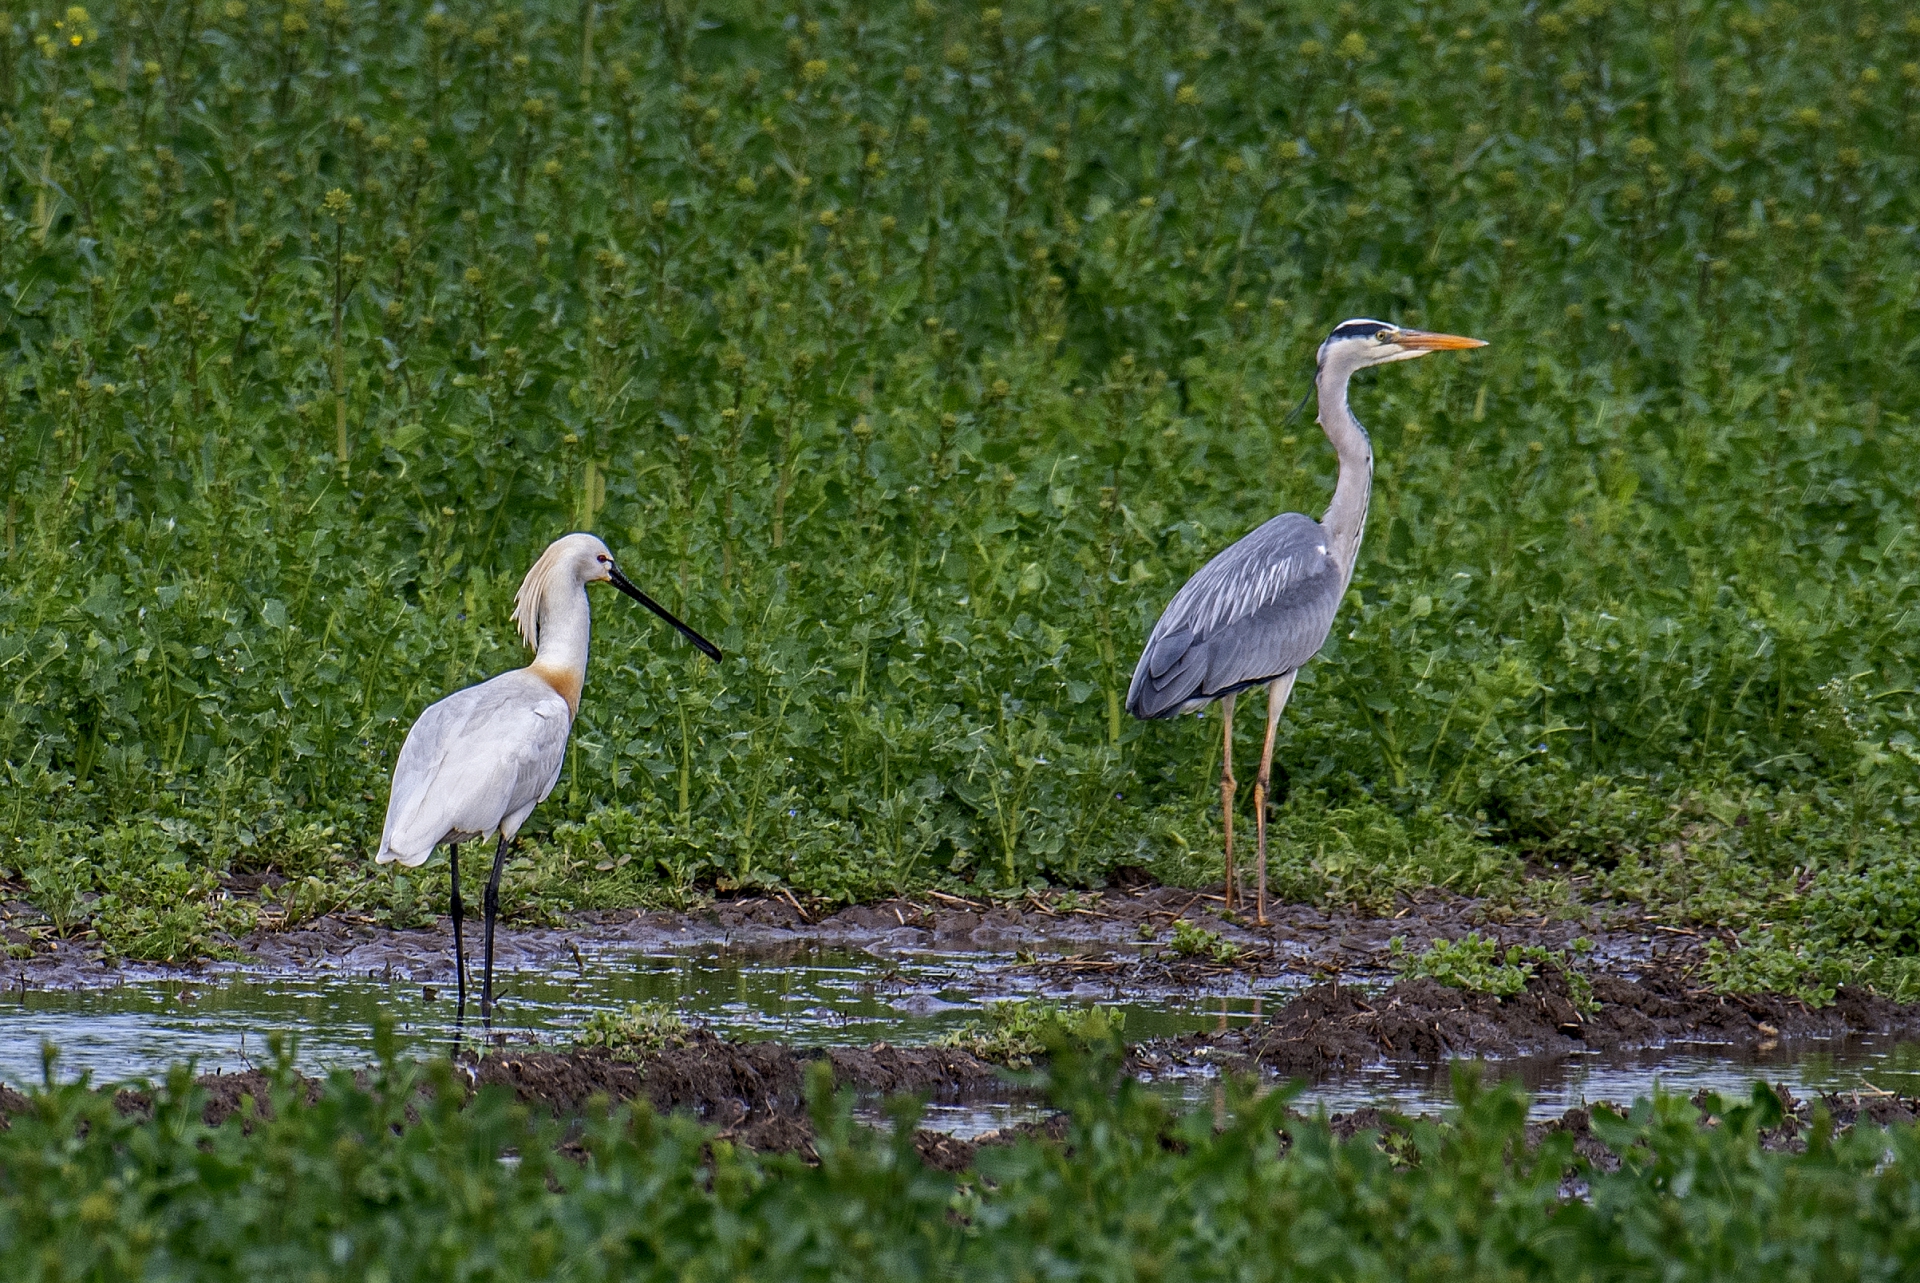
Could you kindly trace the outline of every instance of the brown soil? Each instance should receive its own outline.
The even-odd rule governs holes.
[[[1769,1042],[1870,1032],[1920,1037],[1920,1005],[1902,1008],[1858,990],[1842,989],[1834,1005],[1815,1012],[1785,997],[1720,997],[1694,984],[1706,937],[1618,910],[1522,920],[1488,902],[1435,893],[1402,900],[1390,918],[1308,905],[1275,905],[1266,928],[1221,913],[1217,894],[1140,885],[1098,893],[991,903],[934,894],[828,911],[780,897],[742,897],[683,913],[614,911],[577,914],[558,927],[506,926],[496,952],[502,971],[549,969],[679,949],[734,950],[772,957],[824,948],[866,951],[878,958],[926,952],[980,954],[978,997],[1023,995],[1083,1001],[1186,999],[1197,993],[1267,994],[1304,984],[1254,1027],[1145,1042],[1135,1049],[1135,1068],[1152,1075],[1207,1064],[1263,1069],[1284,1077],[1320,1077],[1387,1060],[1441,1064],[1454,1057],[1551,1056],[1688,1041],[1764,1050]],[[961,1051],[885,1046],[802,1052],[772,1044],[736,1044],[702,1033],[644,1068],[609,1059],[500,1049],[478,1063],[474,1073],[562,1111],[578,1110],[594,1095],[683,1109],[753,1142],[792,1148],[800,1137],[777,1132],[801,1119],[806,1065],[824,1058],[840,1084],[879,1094],[921,1092],[946,1099],[1008,1092],[990,1067]],[[7,961],[0,973],[7,989],[92,987],[151,977],[214,979],[229,968],[257,977],[293,974],[384,977],[439,987],[451,982],[451,937],[446,920],[421,930],[396,931],[338,914],[291,929],[262,931],[242,942],[243,961],[183,968],[110,962],[83,941],[34,940],[32,956]],[[1501,944],[1565,949],[1577,935],[1594,941],[1579,965],[1592,979],[1595,1011],[1578,1011],[1564,977],[1547,965],[1522,994],[1503,999],[1445,988],[1429,980],[1392,980],[1390,940],[1400,936],[1406,953],[1477,930]],[[1180,956],[1171,947],[1175,922],[1201,926],[1238,951],[1229,961]],[[230,1112],[250,1075],[211,1075],[219,1105]],[[11,900],[0,911],[16,933],[32,908]]]
[[[804,1098],[809,1067],[829,1065],[835,1087],[891,1093],[912,1092],[948,1099],[1007,1094],[1007,1084],[990,1065],[961,1050],[874,1047],[800,1051],[775,1043],[730,1043],[698,1031],[679,1045],[643,1062],[624,1061],[598,1049],[559,1054],[495,1052],[465,1065],[474,1087],[505,1086],[519,1101],[564,1117],[621,1102],[643,1101],[660,1112],[684,1111],[717,1128],[716,1136],[757,1150],[815,1159],[814,1133]],[[1417,980],[1388,991],[1407,990],[1398,1005],[1371,1006],[1330,985],[1302,996],[1238,1057],[1265,1065],[1288,1054],[1285,1029],[1318,1030],[1322,1056],[1331,1042],[1364,1027],[1377,1041],[1420,1025],[1416,1000],[1438,986]],[[1824,1095],[1819,1102],[1804,1101],[1777,1087],[1785,1118],[1761,1137],[1767,1148],[1804,1150],[1817,1108],[1824,1108],[1836,1126],[1911,1124],[1920,1119],[1920,1100],[1876,1092]],[[1900,1012],[1877,999],[1844,991],[1831,1019],[1788,1003],[1712,1003],[1723,1030],[1784,1021],[1806,1034],[1898,1024]],[[968,1170],[982,1148],[1033,1139],[1060,1141],[1067,1135],[1067,1116],[1056,1113],[1042,1122],[1021,1124],[967,1139],[923,1129],[914,1133],[914,1148],[926,1165],[944,1171]],[[273,1079],[265,1071],[199,1075],[195,1085],[208,1094],[201,1118],[216,1127],[249,1105],[264,1117]],[[1620,1161],[1591,1131],[1592,1109],[1577,1107],[1556,1120],[1526,1125],[1529,1146],[1558,1131],[1572,1134],[1576,1153],[1611,1171]],[[1492,1003],[1519,1013],[1514,1022],[1537,1032],[1558,1015],[1565,996],[1550,981],[1536,991]],[[1382,1109],[1366,1108],[1329,1117],[1338,1138],[1398,1130],[1403,1124]],[[122,1114],[150,1114],[153,1100],[146,1091],[121,1090],[112,1099]],[[32,1104],[26,1096],[0,1085],[0,1130]],[[1502,1020],[1472,995],[1453,1007],[1452,1018]],[[323,1082],[299,1077],[310,1103],[320,1098]],[[1612,1023],[1589,1016],[1585,1030],[1602,1038]],[[1642,1003],[1700,1004],[1701,998],[1684,994]],[[568,1141],[561,1150],[581,1157],[577,1142]],[[1211,1050],[1230,1049],[1227,1040],[1214,1039]],[[1676,1017],[1646,1014],[1652,1022]],[[1693,1102],[1705,1113],[1705,1095]],[[1142,1047],[1143,1060],[1157,1053]]]
[[[208,1095],[202,1110],[202,1119],[208,1126],[218,1126],[240,1111],[250,1098],[252,1102],[252,1113],[263,1117],[268,1115],[272,1075],[262,1069],[234,1073],[216,1072],[197,1076],[194,1084]],[[152,1093],[142,1090],[122,1090],[115,1093],[115,1106],[123,1113],[151,1114]],[[323,1086],[322,1080],[296,1076],[298,1082],[304,1085],[308,1104],[319,1100]]]
[[[965,1051],[947,1048],[898,1048],[886,1045],[801,1052],[780,1043],[731,1043],[697,1030],[672,1047],[641,1063],[617,1059],[601,1049],[561,1053],[495,1051],[471,1066],[475,1086],[500,1085],[511,1089],[518,1100],[565,1114],[582,1111],[596,1095],[613,1102],[644,1099],[661,1112],[684,1111],[719,1129],[719,1136],[757,1149],[811,1153],[812,1129],[806,1106],[806,1077],[811,1064],[827,1064],[835,1087],[887,1095],[918,1094],[949,1100],[987,1094],[1005,1098],[1005,1084],[994,1067]],[[966,1142],[935,1133],[922,1133],[922,1150],[931,1155],[972,1154]]]
[[[1505,1058],[1616,1050],[1680,1042],[1709,1043],[1733,1049],[1761,1048],[1788,1038],[1830,1038],[1869,1033],[1920,1036],[1920,1005],[1901,1006],[1863,990],[1843,986],[1831,1006],[1814,1010],[1795,999],[1776,996],[1723,996],[1689,985],[1683,973],[1663,969],[1637,979],[1605,974],[1592,978],[1594,1011],[1580,1012],[1563,973],[1548,965],[1518,994],[1503,998],[1445,987],[1428,978],[1402,980],[1371,996],[1339,982],[1309,988],[1260,1025],[1148,1042],[1134,1051],[1137,1067],[1150,1072],[1203,1061],[1263,1068],[1283,1076],[1317,1077],[1389,1059],[1439,1064],[1456,1057]]]
[[[774,897],[729,898],[690,912],[602,911],[578,913],[551,928],[504,922],[497,939],[496,962],[502,971],[576,966],[581,958],[712,947],[763,953],[789,948],[854,948],[882,955],[918,952],[1025,954],[1030,974],[1061,987],[1108,981],[1130,989],[1192,987],[1233,973],[1245,977],[1356,975],[1384,969],[1389,939],[1397,935],[1416,953],[1434,938],[1456,938],[1469,930],[1496,931],[1504,942],[1563,949],[1577,935],[1594,940],[1593,966],[1629,970],[1660,958],[1680,963],[1695,955],[1704,938],[1692,932],[1655,930],[1629,912],[1520,920],[1498,905],[1439,892],[1401,900],[1390,917],[1305,905],[1273,905],[1267,927],[1221,914],[1219,894],[1172,887],[1138,888],[1001,903],[930,894],[924,899],[897,899],[829,911]],[[27,902],[0,901],[0,929],[17,935],[29,955],[0,962],[5,988],[56,989],[103,987],[130,980],[202,976],[237,967],[255,975],[331,973],[441,986],[453,978],[450,921],[418,929],[392,930],[356,914],[335,914],[286,929],[263,929],[234,943],[239,959],[177,966],[110,960],[91,939],[54,940]],[[1243,952],[1230,966],[1177,955],[1169,948],[1174,923],[1182,919],[1213,932]]]
[[[995,1068],[964,1050],[898,1048],[883,1044],[802,1052],[778,1043],[735,1043],[696,1030],[676,1046],[640,1063],[619,1059],[600,1049],[560,1053],[498,1051],[465,1064],[474,1087],[505,1086],[519,1101],[567,1117],[602,1105],[641,1100],[662,1113],[683,1111],[718,1129],[718,1136],[763,1152],[791,1152],[812,1159],[814,1131],[806,1108],[806,1078],[810,1065],[828,1065],[835,1087],[888,1095],[911,1093],[949,1100],[984,1094],[1005,1098],[1008,1090]],[[222,1125],[251,1099],[254,1112],[265,1116],[272,1078],[266,1071],[201,1074],[194,1084],[208,1095],[201,1116],[208,1126]],[[923,1129],[915,1133],[915,1147],[929,1166],[956,1171],[970,1166],[979,1145],[1003,1143],[1046,1129],[1026,1126],[967,1140]],[[114,1094],[114,1106],[124,1114],[150,1114],[153,1101],[148,1091],[123,1090]],[[0,1085],[0,1127],[32,1106],[27,1096]],[[321,1095],[323,1081],[298,1076],[311,1103]]]

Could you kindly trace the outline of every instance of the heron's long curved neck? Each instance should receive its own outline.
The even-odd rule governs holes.
[[[1369,438],[1348,407],[1347,390],[1352,371],[1344,368],[1323,368],[1316,377],[1318,420],[1338,456],[1338,478],[1332,499],[1322,521],[1331,539],[1330,549],[1350,582],[1354,570],[1368,512],[1373,464]]]
[[[584,585],[552,592],[542,603],[539,627],[539,647],[530,669],[562,695],[576,715],[586,674],[591,626],[587,592]]]

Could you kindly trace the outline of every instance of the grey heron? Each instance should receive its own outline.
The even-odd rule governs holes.
[[[484,901],[484,965],[481,1014],[490,1024],[494,931],[505,852],[526,819],[557,783],[585,680],[591,623],[586,587],[606,581],[665,620],[715,662],[722,652],[639,589],[622,574],[603,541],[588,533],[573,533],[554,541],[533,565],[517,592],[513,617],[526,644],[536,653],[533,662],[452,694],[429,706],[410,729],[396,762],[384,830],[376,861],[418,868],[442,842],[449,847],[457,989],[456,1029],[463,1023],[466,997],[458,846],[467,840],[497,839]]]
[[[1256,921],[1266,924],[1266,813],[1276,728],[1300,668],[1322,648],[1353,574],[1368,510],[1373,463],[1369,438],[1348,407],[1347,392],[1352,375],[1363,368],[1422,357],[1432,352],[1485,346],[1484,340],[1410,329],[1363,317],[1340,323],[1318,349],[1315,382],[1319,422],[1338,456],[1335,491],[1322,521],[1294,512],[1276,516],[1215,556],[1178,591],[1152,630],[1130,684],[1127,705],[1132,715],[1145,720],[1201,711],[1217,700],[1223,711],[1223,760],[1221,782],[1225,853],[1225,907],[1233,909],[1239,892],[1233,862],[1233,806],[1237,785],[1231,766],[1235,696],[1258,685],[1267,689],[1266,731],[1254,802],[1257,830]]]

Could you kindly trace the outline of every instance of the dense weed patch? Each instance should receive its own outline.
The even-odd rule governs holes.
[[[1292,788],[1276,841],[1284,893],[1368,904],[1421,885],[1516,896],[1522,867],[1748,934],[1724,978],[1798,983],[1835,964],[1889,976],[1913,953],[1916,687],[1915,193],[1920,190],[1920,24],[1901,6],[1435,3],[1322,9],[1255,3],[661,5],[234,3],[10,7],[0,17],[0,742],[9,779],[0,861],[62,932],[94,930],[139,957],[204,952],[243,926],[221,879],[272,871],[281,921],[349,902],[401,923],[430,911],[429,879],[364,877],[392,756],[413,714],[444,691],[520,661],[505,612],[532,553],[565,528],[601,531],[637,577],[736,657],[711,670],[639,614],[602,601],[596,665],[565,778],[508,880],[509,909],[542,914],[782,883],[836,901],[947,881],[980,890],[1095,882],[1119,864],[1190,880],[1215,873],[1209,727],[1128,722],[1119,701],[1145,627],[1184,575],[1272,511],[1321,505],[1333,462],[1312,424],[1285,420],[1329,323],[1366,312],[1483,335],[1491,349],[1379,375],[1356,392],[1380,459],[1372,530],[1338,634],[1301,681],[1279,754]]]
[[[1029,1069],[1047,1053],[1050,1045],[1106,1042],[1125,1028],[1125,1011],[1097,1006],[1074,1006],[1043,999],[1013,999],[986,1004],[981,1018],[965,1022],[939,1039],[939,1045],[965,1049],[985,1060],[1017,1069]]]
[[[1509,946],[1502,950],[1496,941],[1471,931],[1457,940],[1436,939],[1418,954],[1407,954],[1403,937],[1393,937],[1388,944],[1395,969],[1407,977],[1428,977],[1443,985],[1474,992],[1506,997],[1523,992],[1543,965],[1566,975],[1576,1010],[1592,1010],[1592,983],[1576,969],[1568,954],[1535,946]],[[1592,946],[1590,941],[1575,938],[1570,951],[1577,954]]]
[[[622,1058],[638,1060],[684,1042],[689,1026],[672,1006],[658,999],[628,1005],[624,1010],[599,1010],[589,1015],[575,1035],[572,1044],[584,1048],[603,1048]]]
[[[1621,1160],[1614,1171],[1577,1154],[1566,1131],[1528,1141],[1525,1095],[1513,1084],[1489,1091],[1463,1072],[1449,1116],[1338,1139],[1325,1120],[1287,1116],[1288,1093],[1233,1093],[1226,1107],[1180,1116],[1118,1069],[1118,1045],[1096,1042],[1087,1054],[1057,1046],[1048,1091],[1072,1116],[1064,1139],[979,1150],[974,1170],[957,1176],[924,1168],[913,1145],[914,1108],[898,1107],[890,1136],[855,1125],[823,1072],[811,1084],[818,1164],[741,1150],[688,1119],[623,1108],[587,1117],[569,1133],[490,1088],[471,1100],[446,1066],[386,1065],[365,1088],[341,1071],[312,1104],[282,1063],[262,1117],[244,1107],[216,1127],[201,1121],[203,1097],[183,1068],[153,1093],[151,1118],[125,1115],[83,1083],[38,1089],[0,1135],[0,1264],[16,1278],[602,1279],[982,1279],[1071,1278],[1571,1280],[1907,1277],[1920,1253],[1920,1147],[1910,1126],[1835,1133],[1820,1115],[1801,1154],[1763,1148],[1760,1134],[1782,1120],[1778,1098],[1758,1085],[1749,1103],[1708,1098],[1711,1125],[1684,1099],[1641,1100],[1624,1116],[1596,1106],[1591,1130]]]

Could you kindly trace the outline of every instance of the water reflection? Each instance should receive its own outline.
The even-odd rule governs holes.
[[[881,959],[851,951],[793,949],[769,955],[716,951],[580,960],[579,965],[546,973],[512,973],[501,982],[495,1029],[516,1040],[560,1041],[591,1012],[645,1000],[665,1000],[687,1017],[727,1037],[780,1040],[799,1046],[888,1042],[923,1045],[979,1014],[982,1003],[1040,989],[1040,982],[1006,970],[1011,959],[994,954]],[[453,995],[451,987],[333,976],[263,978],[239,973],[198,982],[150,982],[87,991],[10,991],[0,1003],[0,1080],[38,1079],[42,1041],[57,1045],[64,1078],[86,1071],[102,1081],[154,1074],[173,1062],[193,1057],[204,1068],[236,1069],[268,1060],[267,1041],[276,1034],[297,1037],[299,1064],[310,1071],[364,1064],[372,1053],[370,1029],[381,1014],[393,1019],[402,1049],[422,1053],[441,1050],[452,1031]],[[1249,999],[1234,998],[1212,1008],[1196,997],[1167,1002],[1119,1001],[1096,991],[1085,996],[1125,1013],[1127,1035],[1142,1038],[1201,1030],[1226,1019],[1244,1020]]]
[[[657,998],[726,1037],[782,1040],[797,1046],[872,1043],[925,1044],[977,1015],[983,1002],[1041,989],[999,955],[924,955],[881,959],[859,952],[796,948],[769,955],[720,951],[578,959],[577,966],[507,976],[495,1028],[518,1041],[562,1042],[591,1011]],[[88,1072],[99,1082],[150,1076],[189,1058],[205,1069],[238,1069],[269,1061],[268,1041],[277,1036],[297,1039],[297,1061],[308,1072],[364,1065],[373,1054],[371,1028],[379,1015],[393,1019],[402,1052],[425,1054],[444,1050],[454,1014],[450,988],[327,976],[265,978],[241,972],[88,991],[9,991],[0,1002],[0,1081],[38,1081],[43,1041],[59,1047],[62,1079]],[[1704,1089],[1744,1094],[1756,1077],[1785,1085],[1801,1097],[1828,1091],[1920,1095],[1920,1046],[1864,1037],[1833,1044],[1796,1043],[1742,1056],[1725,1047],[1690,1045],[1619,1055],[1502,1062],[1494,1072],[1519,1079],[1534,1096],[1533,1116],[1550,1117],[1594,1100],[1629,1102],[1655,1086],[1688,1094]],[[1076,989],[1076,997],[1123,1011],[1129,1040],[1231,1028],[1262,1019],[1264,1003],[1285,1001],[1286,985],[1259,994],[1232,980],[1232,991],[1142,998],[1093,983]],[[1447,1068],[1385,1065],[1309,1086],[1302,1103],[1338,1112],[1376,1104],[1414,1113],[1438,1110],[1451,1098]],[[923,1125],[969,1134],[1040,1116],[1037,1104],[932,1105]],[[1214,1106],[1218,1085],[1202,1070],[1156,1082],[1155,1089],[1186,1105]]]

